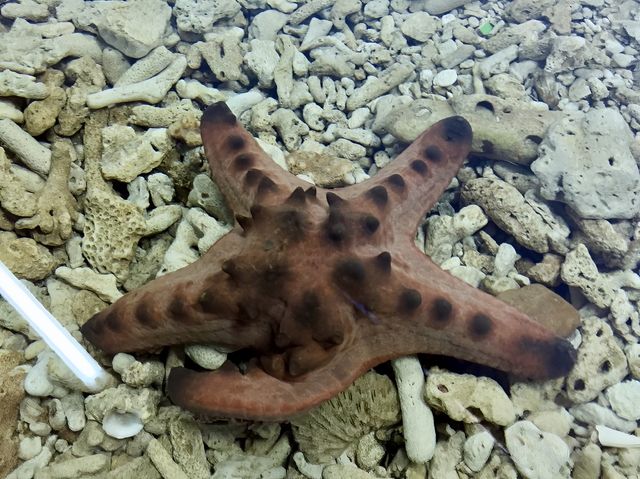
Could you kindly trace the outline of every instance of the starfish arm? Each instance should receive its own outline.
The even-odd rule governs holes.
[[[229,275],[221,269],[225,258],[237,252],[242,243],[242,238],[232,231],[224,237],[205,254],[201,260],[177,271],[164,275],[125,295],[116,302],[92,317],[81,327],[81,331],[87,340],[107,353],[147,350],[172,344],[193,343],[211,343],[234,349],[251,346],[256,347],[266,342],[270,336],[268,326],[259,323],[247,324],[240,319],[241,313],[238,309],[239,298],[234,284],[227,281]]]
[[[299,179],[276,164],[260,147],[254,138],[242,126],[224,102],[217,102],[208,107],[201,120],[201,134],[206,156],[209,162],[212,176],[225,197],[230,208],[238,215],[246,217],[250,216],[250,208],[255,205],[268,206],[280,204],[298,187],[305,190],[313,185]]]
[[[570,343],[552,332],[520,311],[446,273],[414,247],[405,254],[404,266],[400,266],[394,279],[400,283],[402,292],[395,303],[398,316],[391,323],[394,331],[381,334],[387,336],[393,335],[394,341],[388,341],[395,350],[387,352],[396,355],[419,352],[449,356],[485,365],[528,379],[548,379],[566,375],[575,363],[576,353]],[[376,324],[363,323],[362,327],[369,331],[360,331],[361,336],[377,336]]]
[[[203,416],[214,417],[231,417],[241,419],[268,421],[282,421],[304,412],[344,390],[359,376],[371,367],[361,359],[360,355],[343,353],[335,357],[330,364],[315,370],[294,381],[285,381],[272,376],[263,371],[255,362],[250,363],[242,374],[234,365],[226,364],[217,371],[198,372],[183,368],[173,368],[169,374],[168,385],[168,395],[174,403]]]
[[[472,132],[469,124],[463,117],[457,116],[441,120],[423,133],[392,162],[366,182],[333,191],[346,199],[352,199],[351,205],[356,209],[379,211],[380,215],[396,219],[390,223],[396,237],[414,236],[420,222],[449,185],[470,151],[472,138]]]

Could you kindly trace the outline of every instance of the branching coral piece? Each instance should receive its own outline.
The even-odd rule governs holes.
[[[37,193],[36,208],[36,213],[29,218],[22,218],[16,222],[16,229],[32,229],[34,239],[43,244],[50,245],[61,245],[71,236],[73,224],[78,217],[77,204],[75,197],[69,191],[68,183],[71,164],[75,156],[75,151],[70,140],[59,139],[52,144],[51,155],[51,169],[47,180],[43,189]]]

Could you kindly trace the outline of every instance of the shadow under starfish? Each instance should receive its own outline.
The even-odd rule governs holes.
[[[414,245],[417,226],[453,178],[469,151],[473,132],[463,117],[446,118],[425,131],[397,158],[374,177],[362,183],[332,190],[314,187],[275,165],[222,101],[207,108],[201,121],[201,134],[213,177],[236,215],[237,225],[194,264],[159,278],[129,293],[88,321],[81,329],[87,340],[108,353],[129,352],[182,343],[211,343],[232,350],[251,350],[253,357],[242,371],[230,363],[215,371],[199,372],[183,368],[172,368],[168,381],[169,397],[178,405],[203,415],[277,421],[304,411],[342,391],[369,368],[394,357],[420,352],[445,355],[490,366],[525,378],[544,379],[566,375],[574,364],[575,352],[571,345],[516,309],[460,281],[438,267]]]

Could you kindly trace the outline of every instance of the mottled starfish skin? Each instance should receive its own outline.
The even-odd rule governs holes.
[[[132,291],[87,322],[81,330],[88,340],[108,353],[142,350],[178,343],[212,343],[232,350],[249,349],[255,356],[242,371],[230,363],[217,371],[198,372],[183,368],[172,368],[168,382],[169,395],[175,403],[202,415],[278,421],[304,411],[342,391],[369,368],[394,357],[419,352],[447,355],[501,369],[522,377],[541,379],[566,375],[576,360],[570,344],[513,308],[447,274],[415,247],[414,239],[419,222],[443,192],[469,152],[472,134],[468,123],[460,117],[447,118],[426,131],[395,160],[375,176],[361,184],[330,190],[315,188],[275,165],[222,102],[205,110],[200,131],[213,176],[237,216],[238,225],[195,263]]]

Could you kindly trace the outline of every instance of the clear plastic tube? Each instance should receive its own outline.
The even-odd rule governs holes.
[[[0,294],[30,325],[34,330],[91,392],[103,390],[109,379],[106,372],[85,349],[49,312],[11,272],[0,260]]]

